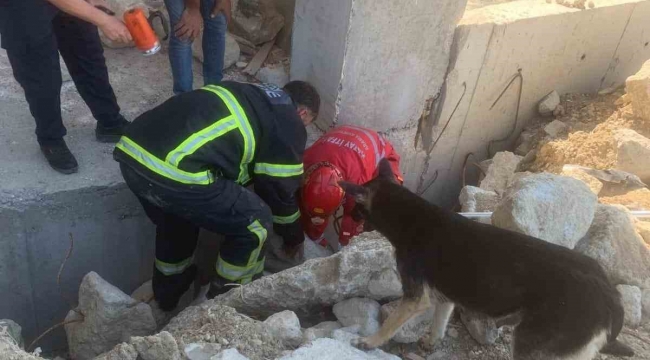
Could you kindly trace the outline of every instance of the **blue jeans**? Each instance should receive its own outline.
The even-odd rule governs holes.
[[[210,18],[210,13],[214,5],[215,0],[201,0],[201,13],[204,21],[203,40],[203,52],[204,58],[203,67],[204,85],[213,85],[221,82],[223,75],[225,48],[225,38],[227,27],[225,15],[221,13],[214,18]],[[180,39],[176,37],[173,30],[180,20],[185,8],[185,0],[165,0],[171,23],[171,29],[169,49],[169,55],[173,78],[173,90],[175,94],[193,91],[192,54],[192,42]]]

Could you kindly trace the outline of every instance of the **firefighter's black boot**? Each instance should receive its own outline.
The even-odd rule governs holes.
[[[117,143],[123,134],[124,134],[125,128],[131,123],[124,118],[124,117],[120,115],[117,121],[114,125],[108,126],[103,125],[98,122],[96,128],[95,132],[97,141],[104,143]]]
[[[193,283],[197,274],[197,269],[196,265],[192,264],[181,274],[167,276],[154,267],[154,273],[152,281],[152,286],[155,298],[160,308],[164,311],[171,311],[175,309],[180,299],[190,287]]]
[[[55,140],[39,140],[40,149],[43,154],[52,168],[57,171],[64,174],[70,174],[78,172],[78,164],[73,154],[71,153],[63,139],[57,139]]]

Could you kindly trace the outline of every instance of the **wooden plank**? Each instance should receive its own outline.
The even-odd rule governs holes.
[[[243,72],[249,75],[254,76],[259,70],[268,56],[276,40],[274,39],[262,45],[262,47],[253,58]]]

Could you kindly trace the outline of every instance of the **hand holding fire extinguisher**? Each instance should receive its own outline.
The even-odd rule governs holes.
[[[107,38],[113,41],[125,43],[128,43],[132,41],[132,37],[124,23],[114,16],[114,13],[108,9],[106,2],[103,0],[85,0],[91,5],[104,12],[108,16],[104,16],[101,20],[97,22],[97,26]]]

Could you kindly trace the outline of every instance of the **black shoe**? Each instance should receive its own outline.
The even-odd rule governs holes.
[[[160,272],[158,269],[154,268],[154,273],[152,281],[152,286],[155,298],[161,310],[168,312],[174,310],[177,306],[180,299],[190,287],[193,284],[197,274],[197,266],[193,264],[180,274],[167,276]]]
[[[124,133],[125,128],[131,123],[120,115],[118,120],[116,124],[111,126],[105,126],[98,122],[95,131],[97,141],[104,143],[117,143],[120,139]]]
[[[39,142],[41,151],[52,168],[57,171],[64,174],[70,174],[78,172],[78,164],[73,154],[71,153],[63,139],[59,139],[57,140],[51,140]]]

